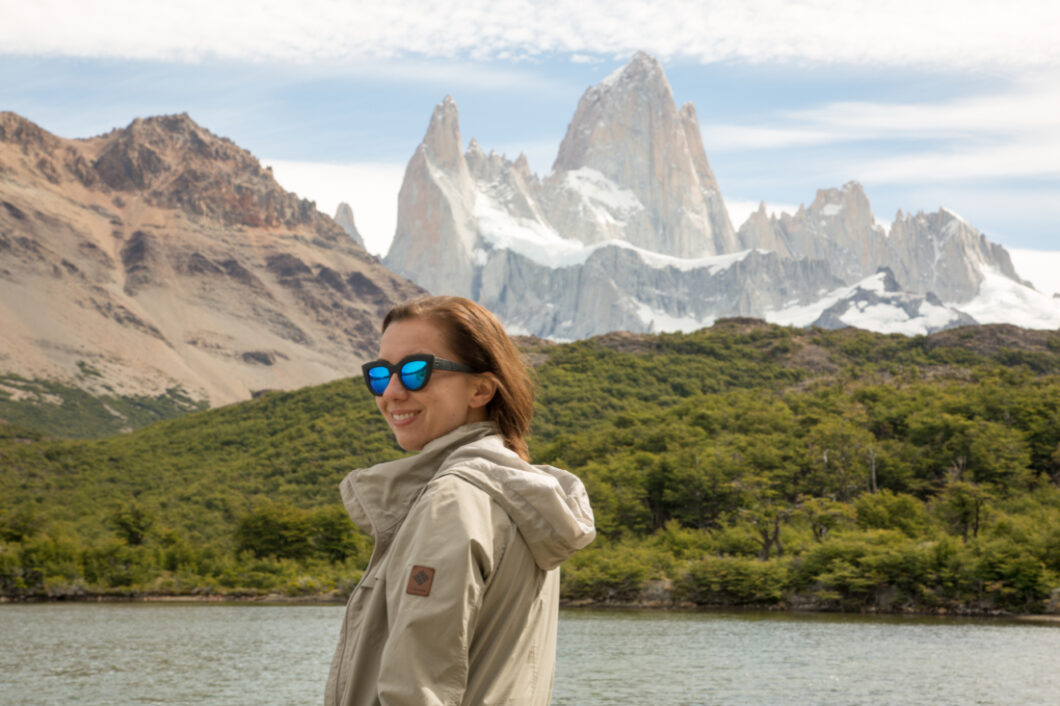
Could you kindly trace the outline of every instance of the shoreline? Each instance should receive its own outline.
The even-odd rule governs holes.
[[[698,605],[693,603],[639,602],[624,602],[576,600],[572,601],[560,601],[560,608],[579,610],[606,610],[640,612],[661,612],[700,613],[723,612],[771,613],[793,615],[830,615],[926,618],[938,618],[1004,620],[1060,626],[1060,614],[1019,614],[995,611],[909,610],[891,611],[869,610],[831,610],[818,606],[812,607],[743,606],[733,605]],[[126,603],[299,605],[345,605],[347,595],[332,592],[292,596],[277,593],[259,594],[116,594],[13,597],[0,595],[0,605],[56,603]]]

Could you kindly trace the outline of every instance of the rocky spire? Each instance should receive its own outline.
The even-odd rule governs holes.
[[[475,192],[467,162],[462,152],[457,105],[449,95],[441,103],[435,107],[424,138],[408,164],[398,198],[398,215],[395,234],[384,262],[391,269],[412,279],[433,294],[472,295],[472,268],[471,255],[476,236],[474,212]]]
[[[553,169],[553,181],[562,181],[566,174],[591,170],[605,177],[616,191],[630,192],[643,206],[643,215],[622,214],[626,225],[621,235],[612,233],[607,237],[620,237],[640,247],[676,256],[691,257],[735,251],[736,237],[705,155],[693,107],[677,110],[669,83],[658,61],[643,52],[636,53],[630,63],[585,92],[561,144]],[[603,239],[598,233],[574,233],[587,243]],[[559,222],[567,221],[563,214],[557,214]]]
[[[448,172],[460,171],[462,161],[461,140],[457,104],[451,96],[447,95],[442,102],[435,107],[426,133],[421,146],[434,165]]]
[[[365,244],[356,226],[352,208],[347,202],[341,202],[337,208],[334,218],[335,222],[359,245],[363,248]]]

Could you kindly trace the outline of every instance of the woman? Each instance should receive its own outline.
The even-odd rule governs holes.
[[[384,319],[378,359],[362,366],[366,382],[400,447],[418,454],[350,473],[339,486],[352,521],[375,536],[375,549],[363,577],[351,595],[327,685],[326,705],[343,706],[374,704],[548,704],[554,670],[560,563],[594,539],[593,516],[582,484],[575,476],[553,467],[529,465],[525,439],[532,417],[533,393],[530,379],[515,347],[495,317],[475,302],[457,297],[431,297],[396,306]]]

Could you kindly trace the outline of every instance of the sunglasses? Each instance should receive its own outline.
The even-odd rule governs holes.
[[[393,375],[398,373],[402,385],[409,391],[417,391],[423,389],[430,379],[433,369],[467,373],[476,373],[477,371],[466,365],[436,357],[431,354],[414,354],[404,358],[395,365],[383,359],[367,362],[362,367],[363,376],[370,391],[376,396],[383,395]]]

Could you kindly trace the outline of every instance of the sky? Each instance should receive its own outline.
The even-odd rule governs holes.
[[[861,182],[879,221],[889,223],[899,209],[908,214],[948,207],[1011,253],[1019,274],[1047,293],[1060,292],[1060,40],[1060,3],[1055,0],[700,0],[582,0],[578,3],[513,0],[352,1],[346,0],[79,0],[0,0],[0,110],[14,111],[63,138],[91,137],[128,124],[136,117],[187,112],[199,125],[251,151],[284,185],[332,216],[340,200],[349,202],[369,250],[383,256],[393,235],[397,196],[405,166],[423,137],[433,108],[450,94],[458,104],[462,138],[513,158],[524,152],[537,175],[546,176],[581,95],[642,49],[661,61],[678,104],[695,104],[705,148],[736,228],[761,201],[776,213],[812,203],[817,190]]]

